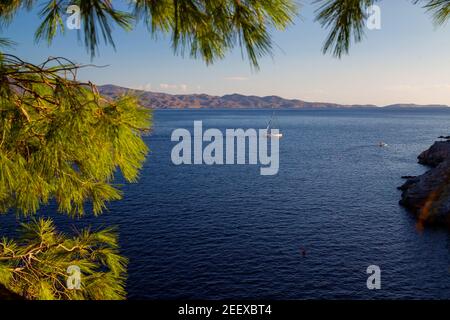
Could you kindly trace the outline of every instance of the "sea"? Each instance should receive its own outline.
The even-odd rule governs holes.
[[[122,254],[129,258],[127,289],[129,299],[450,299],[450,233],[442,228],[419,228],[413,216],[398,204],[400,193],[397,189],[404,181],[401,176],[422,174],[428,169],[417,163],[417,156],[442,135],[450,135],[450,111],[430,109],[350,109],[346,110],[278,110],[276,114],[283,138],[279,140],[279,169],[277,175],[260,175],[260,165],[174,165],[170,154],[177,142],[170,141],[173,130],[183,128],[193,132],[194,121],[202,121],[204,129],[264,129],[272,114],[272,110],[159,110],[154,112],[153,132],[143,138],[151,150],[137,183],[123,185],[124,200],[109,203],[107,211],[97,218],[90,214],[80,219],[72,219],[57,213],[54,204],[42,209],[39,214],[53,216],[58,227],[70,232],[72,226],[91,225],[96,228],[114,225],[118,227]],[[19,222],[14,214],[0,216],[0,235],[14,236]],[[369,266],[378,266],[380,271],[380,289],[370,290],[367,285]],[[388,145],[379,147],[381,141]]]

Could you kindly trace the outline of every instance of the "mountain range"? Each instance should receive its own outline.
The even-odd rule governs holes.
[[[193,94],[175,95],[164,93],[136,90],[109,84],[98,87],[99,93],[108,98],[114,99],[126,93],[130,93],[138,96],[142,105],[152,109],[227,109],[328,109],[367,108],[374,108],[379,106],[369,104],[365,105],[345,105],[333,103],[319,102],[311,102],[295,99],[287,99],[277,96],[266,96],[262,97],[237,94],[232,94],[221,96],[216,96],[204,94]],[[433,108],[447,108],[450,106],[444,105],[433,105],[399,104],[384,106],[384,108],[392,109],[403,108],[418,108],[422,107]]]

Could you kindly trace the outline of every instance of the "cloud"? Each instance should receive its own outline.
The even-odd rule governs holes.
[[[161,83],[160,86],[161,89],[177,89],[178,86],[174,84]]]
[[[186,84],[175,84],[161,83],[160,86],[160,88],[166,90],[179,91],[186,92],[188,89],[188,85]]]
[[[230,81],[246,81],[250,79],[248,77],[240,76],[232,76],[230,77],[226,77],[223,79]]]
[[[135,89],[140,90],[147,91],[151,91],[152,87],[151,83],[147,83],[147,84],[137,86]]]

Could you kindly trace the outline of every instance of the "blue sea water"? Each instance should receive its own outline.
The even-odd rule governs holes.
[[[218,166],[196,165],[173,166],[170,156],[175,143],[170,141],[171,132],[178,127],[192,130],[194,120],[202,120],[205,128],[264,128],[272,112],[252,110],[194,110],[190,111],[155,111],[154,116],[154,132],[145,138],[151,150],[138,183],[123,186],[124,200],[109,204],[109,211],[99,217],[89,217],[74,221],[64,216],[56,216],[57,226],[92,224],[96,226],[119,225],[122,252],[130,259],[127,290],[131,299],[222,299],[226,298],[285,299],[409,299],[450,299],[450,234],[445,230],[433,229],[417,230],[414,218],[398,204],[400,193],[396,188],[403,183],[401,176],[422,174],[427,169],[417,163],[417,155],[431,145],[438,136],[450,134],[450,112],[425,110],[362,110],[280,111],[276,113],[284,137],[280,140],[280,170],[276,176],[261,176],[257,165],[228,165]],[[366,286],[367,275],[366,270],[369,265],[378,265],[381,269],[381,290],[368,290]],[[0,234],[11,234],[17,225],[14,215],[0,217]],[[379,140],[390,145],[385,148],[377,147]],[[301,253],[301,247],[307,252],[305,258]],[[54,210],[52,205],[45,212]]]

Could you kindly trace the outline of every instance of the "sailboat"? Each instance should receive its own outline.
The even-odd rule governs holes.
[[[275,115],[275,111],[274,111],[271,118],[270,119],[266,131],[267,129],[267,136],[271,138],[278,138],[278,139],[283,137],[283,133],[279,132],[278,133],[272,132],[272,127],[275,126],[274,130],[275,129],[279,128],[278,122],[276,117]]]

